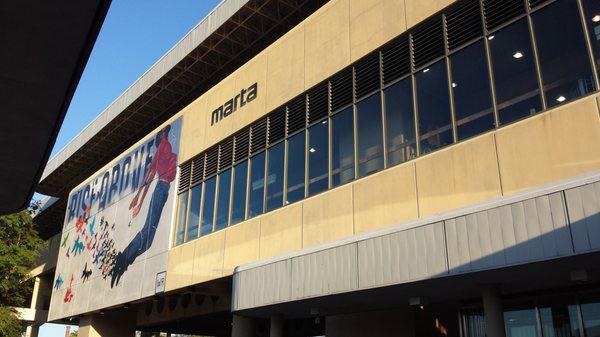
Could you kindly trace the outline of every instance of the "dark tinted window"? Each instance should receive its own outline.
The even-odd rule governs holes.
[[[381,100],[380,94],[375,94],[362,101],[357,104],[358,157],[359,173],[359,178],[383,169],[384,164],[383,155],[383,136],[382,123]]]
[[[597,66],[597,70],[600,70],[600,1],[596,0],[582,0],[584,11],[585,20],[587,24],[589,36],[594,55],[595,62]]]
[[[353,109],[350,107],[338,113],[331,118],[332,128],[331,150],[332,168],[332,187],[337,186],[346,182],[353,180],[355,176],[354,167],[354,136]]]
[[[175,243],[176,245],[183,243],[184,239],[185,231],[185,226],[187,213],[188,195],[188,191],[178,194],[178,204],[177,225]]]
[[[533,20],[536,42],[539,58],[547,107],[551,107],[584,95],[595,90],[589,58],[587,53],[583,31],[576,1],[568,0],[561,0],[547,6],[535,13],[532,18]]]
[[[389,87],[384,91],[385,103],[386,129],[386,136],[388,156],[388,165],[392,166],[416,157],[415,126],[414,122],[412,81],[410,77]]]
[[[305,132],[301,132],[289,138],[288,145],[287,190],[286,204],[300,200],[304,198],[305,182]]]
[[[201,231],[200,235],[204,235],[208,234],[212,232],[212,228],[214,215],[214,211],[216,183],[216,177],[212,177],[212,178],[204,182],[204,191],[202,211],[201,224]]]
[[[416,76],[416,81],[419,125],[421,152],[424,154],[452,143],[453,141],[451,118],[447,76],[446,61],[442,60],[420,71]]]
[[[451,86],[454,100],[458,139],[465,139],[492,129],[494,128],[494,121],[491,92],[489,82],[488,70],[484,46],[482,40],[450,56],[452,80]]]
[[[488,37],[490,48],[499,116],[500,124],[508,123],[534,114],[542,109],[532,48],[527,21],[522,19]]]
[[[191,199],[189,204],[189,208],[188,223],[187,230],[186,241],[192,240],[198,237],[198,233],[200,210],[201,196],[202,188],[202,184],[198,184],[192,188],[191,193]]]
[[[285,143],[281,141],[280,143],[268,149],[267,189],[267,211],[279,208],[283,205],[283,189],[284,167],[284,157]]]
[[[245,216],[246,199],[247,177],[248,162],[246,161],[237,164],[234,168],[234,181],[232,201],[231,222],[233,224],[237,223],[244,220]]]
[[[251,177],[250,181],[249,202],[249,217],[253,217],[259,215],[263,213],[264,196],[265,152],[263,152],[251,158]]]
[[[308,188],[309,195],[313,195],[322,191],[327,190],[328,186],[328,125],[326,120],[324,120],[311,127],[309,130],[309,149],[308,153],[309,177],[309,184]]]
[[[228,226],[229,206],[230,195],[231,181],[231,169],[222,172],[219,176],[219,183],[217,205],[217,213],[215,226],[215,230],[219,230],[224,228]]]

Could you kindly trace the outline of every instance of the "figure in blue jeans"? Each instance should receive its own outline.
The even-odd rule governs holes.
[[[177,157],[172,151],[172,147],[169,142],[168,137],[170,130],[170,124],[157,133],[156,139],[157,149],[150,165],[141,185],[129,206],[134,218],[139,214],[148,190],[156,175],[158,175],[158,179],[151,198],[145,222],[143,227],[135,236],[125,249],[116,255],[111,273],[111,288],[118,285],[121,277],[130,265],[134,263],[135,259],[140,255],[147,251],[152,245],[164,206],[168,198],[170,183],[174,180],[176,175]]]

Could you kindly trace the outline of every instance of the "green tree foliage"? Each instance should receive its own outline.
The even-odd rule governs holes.
[[[29,211],[23,211],[9,215],[0,216],[0,337],[20,336],[20,323],[16,318],[11,307],[22,307],[27,305],[32,288],[32,281],[29,277],[28,272],[33,266],[39,250],[42,246],[43,242],[39,237],[34,227]]]

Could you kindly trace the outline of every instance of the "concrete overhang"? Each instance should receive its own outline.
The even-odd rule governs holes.
[[[64,117],[110,4],[111,0],[71,1],[26,1],[5,1],[0,4],[0,43],[3,47],[0,56],[0,136],[3,141],[0,150],[0,214],[16,212],[26,207],[34,192],[52,149]]]
[[[66,207],[66,197],[70,190],[169,118],[260,52],[323,5],[329,0],[223,0],[220,4],[108,107],[65,147],[48,162],[37,189],[42,194],[55,196],[61,199],[45,212],[49,214],[64,214]],[[41,215],[38,224],[43,235],[48,232],[46,236],[54,234],[62,223],[44,223]]]

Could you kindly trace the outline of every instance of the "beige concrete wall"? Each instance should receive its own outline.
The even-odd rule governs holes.
[[[498,197],[543,184],[589,172],[600,170],[600,115],[596,98],[592,96],[460,143],[301,201],[174,248],[170,252],[167,276],[167,290],[231,275],[236,266],[279,255],[358,234],[371,231]]]
[[[180,112],[184,117],[182,135],[181,160],[185,161],[289,101],[387,42],[407,29],[450,4],[452,0],[421,1],[416,0],[332,0],[326,4],[271,45]],[[258,98],[211,127],[211,112],[254,82],[258,83]]]

